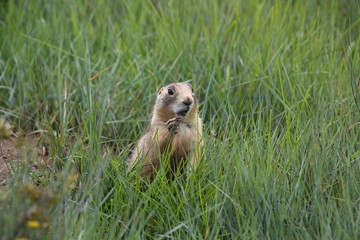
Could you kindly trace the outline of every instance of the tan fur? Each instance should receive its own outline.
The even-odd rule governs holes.
[[[186,83],[174,83],[163,88],[159,91],[155,105],[151,122],[150,129],[139,141],[129,161],[129,169],[133,168],[136,164],[142,164],[141,176],[152,179],[159,168],[161,164],[161,154],[168,153],[170,156],[170,167],[172,172],[176,172],[180,166],[182,169],[188,158],[192,169],[198,166],[199,148],[202,144],[202,122],[198,115],[198,104],[190,84]],[[186,115],[180,110],[189,109]],[[189,107],[185,103],[189,104],[189,101],[193,103]],[[169,94],[169,88],[173,94]]]

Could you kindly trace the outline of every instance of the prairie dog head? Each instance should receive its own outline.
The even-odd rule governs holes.
[[[173,83],[166,86],[160,89],[156,101],[155,108],[162,109],[160,110],[170,118],[175,117],[184,117],[188,115],[195,108],[196,104],[196,98],[192,88],[191,84],[183,82],[179,83]]]

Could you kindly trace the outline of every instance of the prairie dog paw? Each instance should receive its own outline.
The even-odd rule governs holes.
[[[178,117],[170,119],[166,122],[166,125],[167,127],[170,132],[170,133],[175,134],[177,133],[177,130],[179,126],[179,121],[183,118],[179,116]]]

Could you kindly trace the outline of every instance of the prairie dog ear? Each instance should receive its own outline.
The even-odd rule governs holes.
[[[160,95],[164,88],[163,87],[158,91],[158,95]]]
[[[184,82],[184,84],[186,84],[192,91],[193,89],[193,88],[191,84],[187,82]]]

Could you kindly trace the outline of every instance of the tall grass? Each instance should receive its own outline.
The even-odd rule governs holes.
[[[24,237],[32,239],[136,239],[140,238],[159,239],[169,238],[182,239],[356,239],[360,237],[360,126],[359,122],[360,6],[359,1],[263,1],[259,0],[249,1],[149,1],[8,1],[0,2],[0,113],[15,125],[15,131],[30,133],[42,131],[50,150],[51,167],[36,172],[27,163],[36,159],[32,154],[22,154],[23,166],[15,168],[13,177],[7,181],[1,194],[0,235],[3,240]],[[199,168],[187,176],[181,176],[168,183],[162,170],[154,181],[143,189],[140,179],[126,173],[126,163],[131,144],[146,131],[157,90],[162,85],[187,79],[195,86],[201,106],[200,114],[204,121],[204,139],[203,158]],[[40,222],[42,227],[31,226],[32,219]]]

